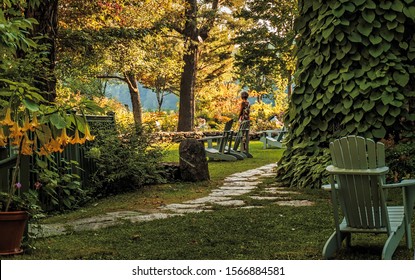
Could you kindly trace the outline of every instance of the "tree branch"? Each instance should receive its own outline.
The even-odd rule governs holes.
[[[112,75],[99,75],[97,76],[96,77],[96,78],[105,79],[117,79],[122,81],[127,82],[126,79],[126,78],[120,76]]]

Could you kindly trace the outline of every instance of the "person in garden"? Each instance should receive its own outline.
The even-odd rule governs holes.
[[[241,122],[245,120],[249,120],[250,118],[250,104],[248,100],[248,97],[249,95],[247,91],[242,91],[241,94],[241,98],[242,100],[240,104],[239,115],[239,122]]]
[[[241,94],[241,101],[239,111],[239,123],[242,124],[242,122],[251,120],[250,119],[250,103],[248,99],[249,95],[247,91],[242,91]],[[247,151],[247,145],[248,145],[247,141],[245,137],[242,137],[242,142],[243,150],[246,151]]]

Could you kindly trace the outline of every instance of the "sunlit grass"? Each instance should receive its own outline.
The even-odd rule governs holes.
[[[32,253],[14,257],[16,259],[109,259],[180,260],[184,259],[193,260],[215,259],[220,260],[236,259],[269,260],[322,260],[322,249],[326,241],[333,231],[333,222],[328,192],[320,190],[298,190],[299,194],[292,197],[294,199],[307,199],[315,202],[314,206],[300,207],[279,206],[269,202],[261,208],[247,209],[235,209],[224,207],[217,211],[194,214],[135,224],[127,223],[113,227],[95,231],[73,233],[69,235],[40,239],[35,242],[36,249]],[[351,250],[343,249],[336,255],[336,259],[352,259],[379,260],[381,253],[382,247],[386,239],[385,235],[369,235],[354,235],[352,239],[352,246]],[[413,250],[407,250],[402,240],[400,245],[394,255],[395,260],[409,260],[413,255]],[[273,183],[268,179],[264,186],[268,186]]]
[[[94,201],[76,211],[48,217],[41,222],[46,223],[64,223],[67,221],[99,215],[103,213],[118,211],[133,211],[152,212],[162,205],[180,202],[193,199],[207,195],[211,190],[221,184],[223,179],[232,174],[256,168],[271,163],[278,161],[282,154],[282,150],[272,149],[263,150],[261,141],[251,141],[250,148],[254,158],[247,159],[235,162],[229,162],[209,161],[208,165],[211,181],[199,182],[195,183],[183,182],[144,186],[137,190]],[[166,147],[164,161],[169,162],[178,162],[179,158],[179,144],[171,144]]]

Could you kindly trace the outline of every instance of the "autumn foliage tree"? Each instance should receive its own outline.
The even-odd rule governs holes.
[[[171,1],[165,0],[139,1],[127,1],[121,0],[89,2],[74,0],[70,0],[61,6],[62,15],[60,19],[61,30],[60,37],[61,49],[61,61],[66,63],[64,67],[71,65],[80,70],[75,76],[85,80],[99,79],[114,79],[127,83],[132,103],[135,124],[139,126],[142,124],[142,106],[137,81],[141,80],[143,71],[140,56],[135,55],[141,51],[143,38],[159,30],[166,14],[171,8]],[[73,77],[72,73],[62,70],[63,74],[67,77]]]

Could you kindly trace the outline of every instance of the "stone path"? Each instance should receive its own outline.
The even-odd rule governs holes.
[[[219,206],[239,208],[242,209],[247,208],[260,207],[262,206],[247,206],[244,200],[238,199],[242,195],[248,195],[255,190],[260,183],[262,178],[274,176],[273,170],[276,164],[270,164],[265,166],[243,172],[233,174],[225,179],[223,185],[219,188],[212,191],[208,196],[191,200],[176,204],[171,204],[160,207],[156,213],[144,213],[136,211],[123,211],[107,213],[94,217],[82,219],[64,224],[45,224],[40,226],[41,228],[36,235],[45,237],[49,236],[66,234],[68,232],[90,230],[95,230],[119,224],[126,220],[134,223],[166,218],[185,214],[212,211],[215,205]],[[308,206],[314,204],[306,200],[291,200],[290,195],[298,193],[282,188],[270,187],[264,189],[264,192],[259,195],[253,195],[248,197],[254,200],[274,200],[277,205],[297,206]],[[37,229],[28,229],[35,233]]]

